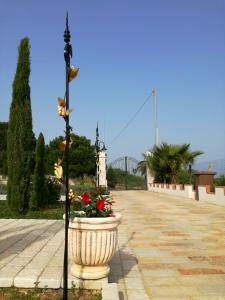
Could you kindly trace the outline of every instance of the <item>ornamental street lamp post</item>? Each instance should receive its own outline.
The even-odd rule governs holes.
[[[64,259],[63,282],[63,300],[67,300],[68,298],[68,239],[69,217],[70,206],[69,197],[69,152],[70,136],[70,132],[71,128],[69,124],[69,115],[65,118],[66,124],[66,136],[65,159],[65,188],[66,192],[65,211],[65,238]],[[70,109],[69,108],[69,81],[70,63],[70,59],[72,56],[72,47],[70,43],[70,33],[68,23],[68,14],[67,12],[66,23],[66,28],[64,34],[64,42],[66,43],[64,49],[64,56],[66,68],[66,91],[65,95],[66,105],[66,110]]]
[[[99,168],[100,170],[99,165],[99,153],[100,149],[99,142],[99,135],[98,124],[97,122],[96,135],[95,149],[96,151],[96,186],[98,189],[99,185]]]
[[[100,165],[100,155],[102,151],[106,151],[107,150],[105,146],[104,142],[100,141],[99,138],[99,132],[98,125],[97,123],[96,134],[96,140],[95,144],[96,156],[96,187],[99,188],[100,184],[100,174],[101,170]],[[102,143],[102,147],[101,145]]]

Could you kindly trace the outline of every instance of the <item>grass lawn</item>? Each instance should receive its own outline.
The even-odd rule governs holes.
[[[36,288],[32,289],[28,289],[8,288],[0,288],[0,300],[48,300],[52,299],[57,300],[61,300],[62,298],[63,293],[62,289],[55,289],[57,290],[49,289],[40,289]],[[72,289],[68,291],[68,299],[71,300],[100,300],[102,299],[101,292],[99,291],[87,290],[76,289]]]
[[[27,214],[23,215],[18,215],[10,211],[9,207],[8,209],[7,201],[0,201],[0,219],[26,219],[62,219],[64,212],[64,203],[60,202],[52,205],[39,211],[29,211]]]

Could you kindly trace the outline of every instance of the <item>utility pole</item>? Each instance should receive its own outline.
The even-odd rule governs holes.
[[[127,179],[128,175],[127,162],[127,156],[125,156],[125,190],[128,190],[128,183],[127,181],[128,177]]]
[[[154,123],[155,139],[155,145],[158,146],[158,127],[157,112],[157,98],[156,91],[154,88],[152,91],[152,94],[154,102]]]

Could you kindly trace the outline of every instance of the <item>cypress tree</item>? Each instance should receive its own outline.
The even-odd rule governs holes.
[[[36,157],[35,161],[35,167],[33,181],[33,186],[32,193],[29,204],[29,208],[33,210],[37,210],[37,209],[45,206],[46,204],[45,180],[45,146],[44,137],[42,133],[40,133],[36,146],[35,157]]]
[[[6,122],[0,122],[0,174],[3,175],[7,175],[7,135],[8,123]]]
[[[10,111],[10,115],[7,136],[7,151],[8,173],[7,196],[8,204],[12,211],[20,214],[25,213],[28,207],[30,187],[30,180],[32,165],[32,161],[34,146],[34,135],[32,129],[32,117],[30,97],[30,88],[29,84],[30,68],[30,47],[28,38],[21,39],[21,42],[18,51],[18,59],[16,72],[13,83],[12,100]]]

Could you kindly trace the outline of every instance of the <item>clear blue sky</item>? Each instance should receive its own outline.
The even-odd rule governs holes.
[[[106,147],[141,105],[155,86],[158,94],[159,141],[174,143],[189,142],[193,150],[202,149],[206,154],[199,160],[211,160],[225,157],[225,0],[107,0],[84,0],[68,1],[0,0],[0,38],[1,42],[0,53],[0,121],[8,121],[12,90],[12,83],[15,73],[17,58],[17,48],[22,37],[29,36],[31,45],[31,75],[30,80],[33,117],[33,126],[36,136],[42,131],[47,142],[56,136],[63,134],[64,122],[57,115],[57,96],[64,96],[65,86],[64,81],[63,35],[65,27],[65,16],[68,9],[73,53],[72,64],[80,67],[79,77],[71,83],[71,106],[74,110],[71,117],[71,124],[76,134],[88,136],[94,143],[96,122],[99,121],[101,139],[106,141]],[[142,153],[154,144],[153,116],[153,105],[150,100],[124,133],[108,148],[108,160],[111,161],[117,157],[127,155],[140,159]]]

